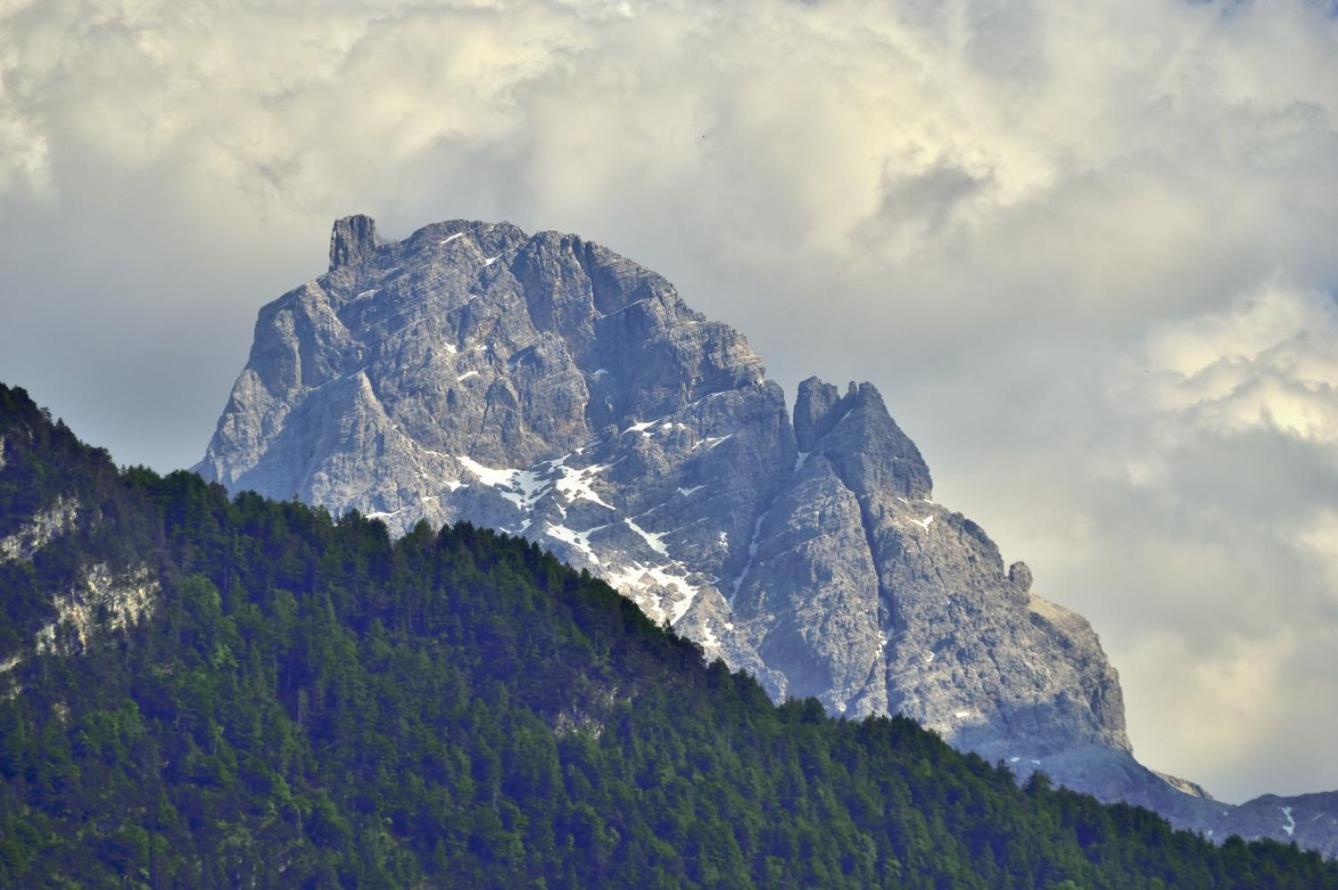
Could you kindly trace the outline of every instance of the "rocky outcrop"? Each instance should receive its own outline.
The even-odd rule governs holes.
[[[30,560],[35,553],[55,538],[74,528],[79,516],[78,502],[74,498],[59,497],[52,504],[33,515],[14,532],[0,539],[0,560]],[[0,462],[0,471],[5,466]]]
[[[0,616],[0,702],[18,697],[35,672],[46,674],[50,658],[83,655],[100,637],[124,643],[125,633],[154,613],[159,601],[159,579],[140,563],[128,564],[121,558],[130,543],[120,539],[105,516],[108,509],[115,516],[124,509],[125,501],[107,494],[117,472],[107,452],[85,447],[64,424],[33,403],[25,391],[0,385]]]
[[[97,563],[84,570],[79,584],[51,600],[58,617],[38,630],[34,648],[38,654],[51,653],[63,655],[80,654],[86,650],[94,634],[123,631],[144,621],[156,607],[160,589],[158,581],[147,567],[141,566],[129,571],[115,573],[107,564]]]
[[[707,653],[754,674],[773,697],[817,696],[831,712],[851,716],[905,712],[955,745],[1103,796],[1147,803],[1187,823],[1230,808],[1187,792],[1135,762],[1131,754],[1118,678],[1086,620],[1035,594],[1026,564],[1005,565],[996,546],[976,523],[933,501],[930,469],[870,383],[840,389],[814,378],[801,383],[793,412],[741,334],[690,309],[664,278],[596,244],[551,231],[531,236],[508,224],[454,221],[427,226],[400,242],[379,243],[367,216],[336,222],[329,271],[262,308],[252,349],[198,470],[228,487],[366,513],[401,534],[421,520],[436,524],[466,519],[538,541],[572,564],[604,577],[650,615],[698,641]]]
[[[336,221],[332,231],[329,254],[329,270],[333,271],[339,267],[358,264],[372,255],[378,243],[374,220],[365,215],[353,215]]]

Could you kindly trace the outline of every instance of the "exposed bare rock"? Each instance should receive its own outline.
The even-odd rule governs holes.
[[[145,566],[128,572],[113,573],[107,565],[98,563],[85,570],[81,584],[52,598],[52,604],[57,612],[57,619],[39,630],[35,642],[35,650],[38,654],[51,653],[66,655],[83,653],[94,633],[121,631],[139,623],[153,613],[159,594],[159,582]]]
[[[870,383],[839,389],[812,378],[801,384],[793,417],[742,335],[691,310],[665,279],[597,245],[557,232],[529,236],[510,225],[455,221],[425,227],[403,241],[377,245],[371,220],[352,216],[335,224],[331,272],[288,293],[261,310],[252,351],[199,469],[210,480],[381,517],[398,534],[424,519],[436,524],[464,518],[531,538],[618,586],[653,618],[670,622],[732,665],[753,671],[776,698],[815,695],[835,714],[908,713],[958,745],[994,757],[1037,757],[1092,744],[1128,751],[1118,681],[1087,622],[1032,595],[1025,565],[1006,571],[995,546],[976,524],[932,502],[930,469]]]
[[[1224,812],[1221,821],[1212,829],[1214,837],[1221,839],[1233,833],[1248,839],[1267,837],[1284,842],[1295,842],[1301,847],[1316,850],[1328,857],[1338,857],[1338,790],[1286,797],[1266,794]]]
[[[330,270],[361,262],[374,252],[377,244],[374,220],[365,215],[355,215],[337,220],[333,228],[330,246]]]
[[[31,516],[17,531],[0,539],[0,560],[30,560],[35,553],[56,537],[72,529],[78,520],[79,510],[77,501],[72,498],[60,497],[48,507]]]
[[[379,243],[371,219],[353,216],[335,223],[330,271],[262,308],[251,352],[198,470],[234,490],[251,489],[378,517],[399,534],[425,519],[435,525],[464,519],[530,538],[612,583],[656,621],[667,621],[733,667],[749,670],[774,697],[817,696],[831,712],[853,716],[902,712],[935,729],[956,746],[1011,763],[1022,775],[1041,767],[1072,787],[1156,807],[1184,824],[1203,828],[1229,808],[1142,767],[1132,758],[1118,678],[1087,621],[1033,593],[1032,572],[1021,562],[1006,568],[996,546],[976,523],[934,502],[929,467],[871,384],[851,384],[844,392],[813,377],[800,385],[792,420],[782,393],[739,332],[690,310],[666,279],[596,244],[551,231],[531,236],[510,225],[455,220],[428,226],[397,242]]]

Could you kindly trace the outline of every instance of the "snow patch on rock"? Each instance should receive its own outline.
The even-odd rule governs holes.
[[[735,579],[732,598],[737,597],[742,585],[746,580],[754,564],[759,548],[759,542],[763,523],[765,519],[765,512],[757,517],[748,547],[748,559],[739,576]]]
[[[631,599],[653,620],[675,624],[685,615],[700,591],[700,587],[688,580],[689,576],[681,567],[672,564],[648,566],[638,561],[604,572],[605,581]]]
[[[694,451],[699,448],[710,450],[715,448],[727,440],[732,439],[734,434],[731,433],[724,436],[710,437],[703,439],[691,447]]]
[[[583,531],[576,531],[562,525],[550,525],[545,529],[544,534],[573,547],[589,560],[592,565],[601,565],[601,560],[591,546],[589,538],[591,534],[607,527],[607,525],[602,525]]]
[[[709,656],[713,656],[718,655],[721,650],[721,644],[719,638],[717,638],[709,622],[705,622],[702,628],[701,637],[699,641],[705,653]]]
[[[654,552],[662,556],[668,556],[668,549],[663,540],[666,533],[653,533],[649,532],[640,526],[630,518],[624,518],[625,524],[648,544]]]
[[[571,502],[578,500],[586,500],[611,510],[616,509],[601,498],[591,485],[591,481],[608,468],[604,465],[595,464],[579,469],[565,466],[571,454],[552,462],[552,466],[561,473],[553,487]]]

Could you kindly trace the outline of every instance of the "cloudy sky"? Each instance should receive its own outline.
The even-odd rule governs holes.
[[[170,469],[197,461],[248,348],[257,307],[324,269],[330,219],[364,210],[393,238],[431,221],[468,216],[582,233],[663,272],[695,307],[743,329],[787,389],[807,375],[873,381],[935,469],[938,500],[981,521],[1011,558],[1030,562],[1038,591],[1089,616],[1123,677],[1135,750],[1147,764],[1196,779],[1224,798],[1338,788],[1338,330],[1338,27],[1332,3],[1019,0],[874,2],[503,0],[249,0],[0,0],[0,380],[21,385],[120,461]]]

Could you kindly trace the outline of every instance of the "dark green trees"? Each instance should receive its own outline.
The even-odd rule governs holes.
[[[774,707],[751,679],[702,662],[699,648],[655,627],[631,604],[601,583],[567,569],[533,545],[465,525],[437,532],[422,526],[393,546],[379,523],[243,495],[233,500],[189,474],[122,473],[42,416],[21,391],[0,388],[0,537],[59,495],[77,498],[86,521],[25,560],[0,563],[0,659],[19,653],[0,700],[0,886],[167,887],[187,886],[734,887],[1338,887],[1335,868],[1291,847],[1230,841],[1219,849],[1133,807],[1108,807],[1037,781],[1020,790],[1006,770],[957,753],[907,720],[834,721],[813,700]],[[152,616],[125,631],[103,633],[80,655],[35,654],[32,635],[55,616],[50,601],[93,562],[123,574],[147,565],[161,586]]]

